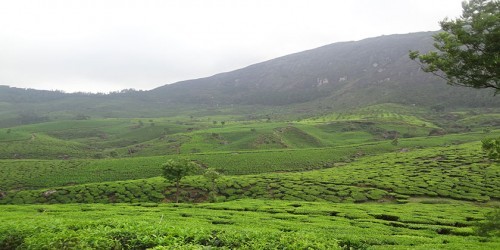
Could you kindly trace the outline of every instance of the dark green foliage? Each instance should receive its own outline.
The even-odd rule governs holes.
[[[176,188],[176,194],[175,199],[177,204],[179,200],[180,184],[181,179],[189,175],[195,174],[199,169],[199,165],[187,159],[173,160],[171,159],[162,165],[163,175],[164,178],[170,181],[175,182]]]
[[[435,105],[431,107],[430,108],[430,109],[436,112],[443,112],[445,110],[445,106],[438,104],[439,105]]]
[[[24,236],[22,232],[16,231],[12,231],[14,232],[5,232],[5,234],[4,235],[0,235],[0,249],[7,250],[14,250],[19,248],[24,241],[25,234]]]
[[[399,142],[398,138],[396,137],[391,141],[391,145],[396,146],[398,146]]]
[[[399,216],[383,214],[376,214],[378,215],[374,215],[373,214],[374,218],[388,221],[397,221],[399,220]]]
[[[500,162],[500,137],[498,138],[487,138],[482,140],[482,148],[487,154],[490,159],[495,160],[499,160]]]
[[[197,164],[192,161],[185,159],[174,160],[170,159],[171,160],[167,160],[167,162],[162,165],[163,175],[166,179],[171,181],[178,182],[184,177],[192,174],[196,173],[199,167]]]
[[[111,151],[109,154],[110,156],[114,158],[118,157],[118,153],[115,151]]]
[[[478,235],[483,236],[489,236],[500,237],[500,208],[496,208],[496,209],[487,213],[485,217],[485,221],[478,224],[476,231]]]
[[[29,124],[40,123],[49,121],[49,117],[46,116],[42,116],[34,111],[25,111],[21,113],[20,112],[18,119],[18,123],[21,124]]]
[[[438,52],[430,52],[426,54],[420,54],[416,51],[410,52],[410,59],[417,59],[423,64],[422,67],[424,71],[433,73],[446,79],[449,84],[466,86],[476,88],[494,88],[496,92],[500,91],[500,47],[499,39],[500,35],[500,3],[496,0],[470,0],[463,3],[463,12],[461,17],[455,20],[444,19],[440,24],[443,32],[434,35],[435,44],[434,45]],[[442,72],[445,75],[438,75]]]
[[[207,169],[206,169],[203,175],[209,181],[210,185],[209,192],[210,200],[213,202],[217,200],[217,188],[216,186],[217,182],[221,176],[220,172],[213,168],[209,168]]]

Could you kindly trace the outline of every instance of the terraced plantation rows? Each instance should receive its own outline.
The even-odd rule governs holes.
[[[290,150],[246,151],[203,153],[180,155],[124,158],[93,160],[84,159],[66,160],[0,160],[0,190],[7,191],[13,189],[32,189],[108,181],[118,181],[148,178],[161,175],[161,164],[170,158],[185,157],[198,162],[205,167],[212,167],[227,175],[239,175],[276,172],[290,172],[329,168],[339,165],[344,165],[359,157],[366,155],[374,155],[380,153],[413,150],[419,147],[429,147],[469,141],[486,135],[480,133],[470,133],[464,134],[448,135],[444,137],[432,137],[401,139],[396,147],[388,141],[384,141],[364,144],[348,145],[342,147]],[[492,131],[489,135],[500,135],[500,131]],[[399,154],[403,160],[406,154]],[[478,145],[473,150],[477,151],[480,146]]]
[[[280,149],[301,149],[346,146],[350,145],[386,141],[396,138],[425,138],[429,136],[449,134],[453,136],[472,132],[476,133],[498,129],[497,114],[439,113],[429,115],[416,108],[412,109],[399,105],[378,105],[346,113],[325,115],[324,117],[293,121],[249,120],[237,116],[205,117],[182,116],[169,118],[101,119],[55,121],[0,129],[0,159],[71,159],[92,158],[97,159],[199,153]],[[479,140],[477,135],[469,140]],[[370,116],[382,116],[380,120]]]
[[[500,248],[500,230],[498,226],[500,199],[500,163],[485,156],[480,139],[500,137],[500,125],[497,114],[479,111],[430,112],[426,109],[392,104],[383,104],[337,113],[327,113],[305,119],[275,120],[276,116],[260,114],[260,118],[234,115],[198,116],[194,112],[167,118],[99,119],[48,122],[0,129],[0,249],[496,249]],[[200,164],[199,172],[180,180],[180,203],[176,204],[176,185],[162,177],[162,165],[169,159],[177,160],[183,157]],[[213,181],[202,175],[209,167],[223,174]]]
[[[0,206],[0,249],[22,248],[39,249],[147,249],[204,249],[208,248],[223,249],[407,249],[494,249],[500,247],[500,239],[475,236],[477,226],[491,209],[478,207],[469,203],[459,202],[444,205],[415,203],[407,204],[359,204],[292,202],[251,200],[241,200],[233,202],[196,204],[153,204],[147,203],[130,205],[120,204],[111,206],[94,204],[50,205],[34,205],[28,206],[10,205]]]
[[[312,201],[355,202],[377,201],[384,202],[406,202],[409,197],[431,197],[484,202],[500,199],[500,169],[498,164],[487,159],[479,149],[479,143],[469,143],[464,145],[416,150],[408,152],[390,153],[367,157],[348,163],[337,163],[327,169],[295,173],[278,173],[254,175],[234,176],[229,175],[219,179],[216,185],[219,201],[247,198],[257,198]],[[168,184],[161,178],[154,178],[133,181],[111,182],[59,187],[40,190],[6,192],[0,203],[62,203],[81,202],[85,203],[100,202],[106,203],[121,202],[156,202],[173,199],[174,189],[172,184]],[[186,178],[182,183],[184,191],[182,199],[186,201],[208,201],[209,181],[200,176]]]

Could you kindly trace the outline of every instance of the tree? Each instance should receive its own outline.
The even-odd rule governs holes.
[[[436,112],[443,112],[445,110],[445,106],[444,106],[440,104],[436,105],[435,105],[430,108],[432,110]]]
[[[477,88],[490,88],[495,89],[495,94],[500,92],[500,0],[471,0],[462,2],[463,11],[461,17],[454,20],[445,19],[439,23],[443,31],[433,36],[435,42],[434,47],[439,51],[432,51],[425,54],[420,54],[419,51],[410,51],[409,57],[413,60],[418,60],[423,70],[434,74],[446,80],[448,84]]]
[[[399,144],[398,137],[395,137],[391,142],[391,145],[395,146],[399,146],[397,145]]]
[[[399,144],[399,141],[397,136],[391,141],[391,145],[395,146],[396,148]],[[398,157],[398,150],[396,150],[396,157]]]
[[[89,120],[90,118],[90,116],[83,114],[78,114],[75,116],[75,120]]]
[[[487,138],[482,140],[482,149],[487,152],[488,158],[489,158],[493,160],[500,160],[500,137],[496,139],[494,138]]]
[[[49,117],[45,116],[41,116],[36,113],[34,112],[36,111],[24,111],[19,114],[18,119],[19,123],[23,125],[28,124],[40,123],[49,121]]]
[[[116,151],[112,151],[109,153],[111,157],[115,158],[118,157],[118,153]]]
[[[216,186],[217,180],[221,177],[221,173],[219,173],[216,169],[212,168],[207,168],[204,173],[204,177],[210,182],[210,190],[209,194],[211,201],[216,201],[216,194],[217,196]]]
[[[176,194],[175,198],[177,204],[179,200],[180,182],[183,177],[196,173],[199,167],[196,163],[186,159],[181,159],[177,161],[170,159],[165,163],[163,165],[163,177],[170,181],[175,182],[176,188]]]

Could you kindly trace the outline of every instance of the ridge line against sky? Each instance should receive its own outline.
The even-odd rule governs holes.
[[[461,15],[461,0],[381,0],[377,1],[365,0],[340,1],[334,0],[166,0],[102,0],[18,0],[0,2],[0,85],[71,92],[107,92],[130,88],[146,90],[179,81],[203,77],[238,69],[255,63],[337,42],[358,40],[377,36],[439,30],[439,22],[446,17],[455,18]]]

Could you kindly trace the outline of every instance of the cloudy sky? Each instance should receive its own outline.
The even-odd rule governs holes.
[[[203,77],[240,68],[258,62],[340,41],[348,41],[383,35],[435,30],[439,29],[438,22],[446,17],[455,18],[461,14],[461,0],[224,0],[0,0],[0,85],[39,89],[93,92],[105,92],[131,88],[146,90],[177,81]]]

